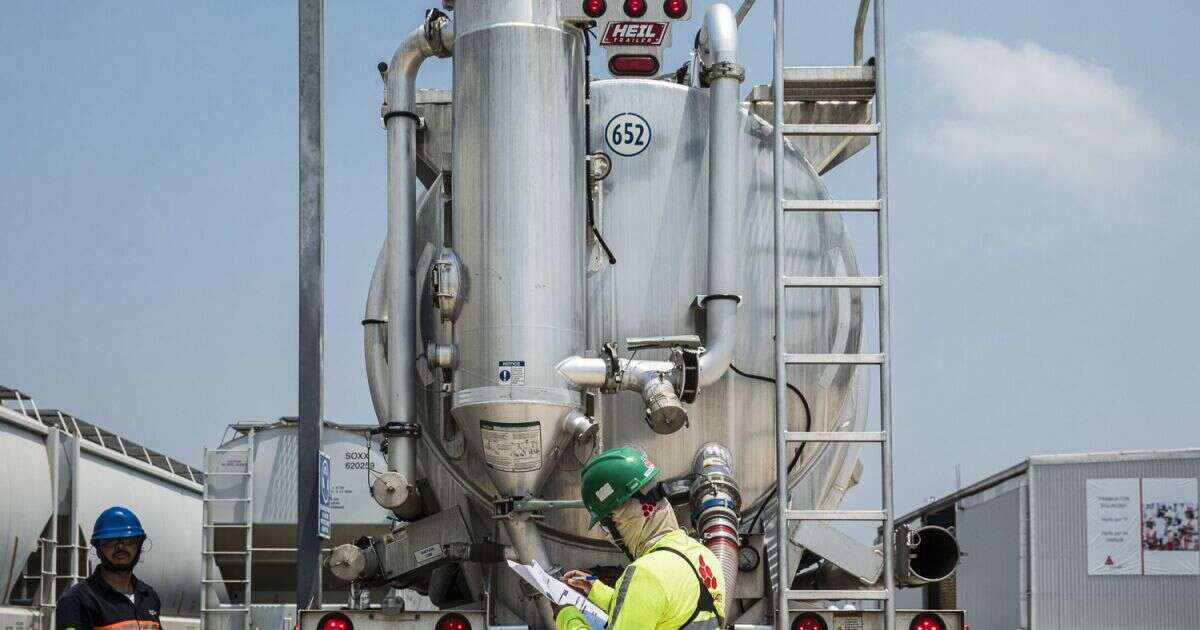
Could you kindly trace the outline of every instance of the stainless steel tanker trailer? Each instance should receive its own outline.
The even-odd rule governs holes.
[[[859,265],[840,213],[793,213],[782,226],[780,260],[776,260],[776,196],[817,203],[829,197],[820,175],[866,145],[866,138],[801,137],[787,141],[775,156],[771,93],[758,89],[743,103],[737,15],[723,3],[710,6],[695,29],[683,32],[694,12],[685,0],[448,0],[409,33],[379,70],[386,88],[380,116],[387,135],[387,230],[367,296],[364,323],[367,377],[387,451],[387,471],[372,472],[372,495],[394,518],[392,529],[335,547],[326,562],[335,576],[353,584],[358,594],[346,612],[300,614],[303,629],[344,630],[377,627],[553,627],[550,607],[501,562],[505,557],[555,570],[587,566],[602,576],[616,577],[627,559],[589,525],[579,502],[579,472],[590,457],[610,446],[636,445],[654,461],[681,521],[718,556],[726,577],[729,624],[739,627],[884,628],[884,611],[829,612],[830,603],[876,599],[880,588],[945,579],[957,564],[958,548],[948,531],[931,527],[881,536],[876,547],[858,542],[825,522],[792,523],[784,571],[796,589],[838,589],[787,619],[775,614],[779,565],[776,488],[776,313],[785,315],[787,345],[826,357],[864,356],[863,286],[828,285],[790,294],[776,310],[777,263],[802,278],[859,278]],[[843,361],[787,367],[787,431],[865,433],[871,368]],[[834,439],[788,445],[785,479],[791,510],[835,510],[857,480],[859,443]],[[829,100],[787,99],[776,121],[870,127],[874,110],[874,63],[856,58],[856,65],[809,74],[846,96]],[[451,58],[454,83],[449,91],[416,90],[419,69],[430,58]],[[662,50],[675,36],[695,42],[687,64],[663,68]],[[900,616],[929,629],[961,627],[961,615]],[[433,608],[404,610],[403,590],[424,594]],[[590,67],[606,62],[614,80],[592,80]]]

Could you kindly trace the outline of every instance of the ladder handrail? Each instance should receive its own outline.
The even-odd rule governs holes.
[[[886,117],[884,0],[860,0],[854,33],[854,57],[856,66],[863,63],[863,38],[868,10],[874,1],[874,123],[865,125],[785,125],[783,121],[784,87],[784,0],[774,0],[772,107],[773,122],[775,314],[776,462],[775,625],[780,630],[786,630],[790,622],[789,602],[793,599],[871,599],[883,601],[885,630],[895,630],[895,549],[890,539],[894,534],[894,520],[891,435],[890,321]],[[803,520],[826,521],[880,521],[883,533],[883,589],[872,591],[836,590],[790,590],[788,523]],[[793,509],[789,504],[787,460],[789,443],[801,439],[817,442],[874,442],[880,445],[881,469],[881,510],[807,509]],[[880,372],[880,431],[856,431],[843,436],[827,431],[788,431],[787,369],[788,364],[878,364]],[[805,201],[784,199],[784,136],[788,134],[875,135],[876,161],[876,199],[868,201]],[[784,264],[784,212],[797,210],[821,212],[836,211],[875,211],[878,267],[876,276],[811,277],[788,276]],[[788,352],[786,340],[786,291],[790,288],[876,288],[879,312],[879,352],[849,354]]]

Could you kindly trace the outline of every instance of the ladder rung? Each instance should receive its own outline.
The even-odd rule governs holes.
[[[853,432],[835,431],[831,432],[789,431],[784,434],[785,441],[792,442],[844,442],[867,443],[881,443],[886,441],[886,434],[882,432]]]
[[[248,524],[217,523],[209,523],[202,526],[208,528],[249,528],[252,526]]]
[[[886,511],[880,510],[787,510],[784,515],[790,521],[884,521],[887,515]]]
[[[205,551],[201,550],[203,555],[249,555],[249,552],[241,551]]]
[[[248,580],[235,580],[231,579],[225,580],[208,580],[202,579],[201,582],[206,584],[213,583],[248,583]]]
[[[818,199],[816,200],[783,200],[783,207],[784,211],[811,211],[815,212],[828,211],[857,212],[871,212],[880,210],[882,203],[878,200],[842,200]]]
[[[784,287],[801,288],[823,288],[881,287],[883,283],[882,278],[878,277],[817,277],[795,276],[783,276]]]
[[[791,354],[783,354],[784,362],[788,364],[808,364],[817,365],[850,364],[882,365],[884,361],[884,355],[880,354]]]
[[[820,600],[847,600],[851,599],[866,600],[889,600],[888,592],[884,590],[788,590],[787,595],[789,600],[815,601]]]
[[[207,477],[218,476],[249,476],[252,474],[248,472],[209,472],[205,473]]]
[[[808,136],[870,136],[879,134],[881,129],[880,124],[784,124],[783,129],[783,135]]]
[[[205,608],[200,611],[207,613],[245,613],[249,612],[249,608]]]
[[[208,498],[203,501],[210,502],[248,502],[252,499],[248,498]]]

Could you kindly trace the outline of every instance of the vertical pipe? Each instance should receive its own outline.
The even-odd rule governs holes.
[[[299,149],[299,328],[297,507],[297,562],[296,603],[299,609],[319,608],[321,604],[321,541],[318,535],[318,482],[323,410],[323,117],[323,0],[299,0],[298,17]]]
[[[1018,506],[1019,546],[1018,550],[1019,568],[1019,630],[1029,630],[1029,602],[1030,595],[1029,584],[1029,494],[1028,477],[1022,479],[1019,489]]]
[[[71,573],[71,585],[78,583],[79,579],[85,575],[84,568],[80,564],[86,556],[81,554],[79,514],[80,448],[81,436],[76,432],[72,432],[71,446],[70,511],[69,525],[70,529],[71,555],[70,567]]]
[[[528,564],[535,561],[544,569],[549,570],[552,566],[547,552],[535,523],[530,520],[511,517],[503,521],[505,529],[521,563]],[[547,628],[555,628],[555,616],[547,598],[538,597],[537,604],[543,620]]]
[[[785,323],[786,309],[784,277],[784,221],[783,198],[784,183],[783,136],[783,62],[784,0],[775,0],[773,31],[773,78],[772,82],[773,150],[775,325],[775,375],[776,397],[775,413],[776,433],[776,503],[777,509],[776,562],[777,570],[775,627],[779,630],[788,630],[788,590],[790,586],[787,556],[789,538],[787,532],[788,489],[785,433],[787,429],[787,377],[784,356],[786,350]]]
[[[876,72],[875,114],[880,130],[876,140],[876,161],[877,193],[880,203],[878,215],[878,274],[883,280],[879,289],[879,343],[883,361],[880,367],[880,395],[881,429],[885,436],[881,444],[881,465],[882,499],[885,516],[883,531],[885,536],[895,536],[892,475],[893,465],[891,419],[891,397],[890,302],[888,206],[887,189],[887,149],[885,56],[884,0],[875,0],[874,17]],[[885,588],[887,592],[885,603],[885,630],[895,630],[895,553],[885,553]],[[894,549],[893,541],[886,541],[889,547]]]

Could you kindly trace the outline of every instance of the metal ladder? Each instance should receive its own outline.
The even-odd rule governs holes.
[[[895,630],[893,514],[889,325],[885,67],[884,62],[884,0],[861,0],[855,34],[855,66],[839,68],[784,68],[784,0],[775,0],[772,97],[774,154],[776,396],[776,472],[777,538],[776,629],[788,630],[790,621],[789,601],[874,600],[883,602],[886,630]],[[788,523],[798,521],[862,521],[879,523],[884,533],[883,590],[792,590],[787,558]],[[801,442],[877,443],[881,446],[882,484],[882,510],[795,510],[788,507],[788,445]],[[848,432],[788,431],[787,365],[832,365],[878,365],[880,369],[880,431]],[[802,354],[789,352],[786,345],[786,291],[798,288],[872,288],[878,291],[879,327],[879,352],[854,354]],[[784,267],[784,217],[786,212],[874,212],[877,218],[878,277],[790,277]],[[784,136],[810,136],[875,137],[877,198],[869,200],[789,200],[784,198]],[[874,98],[874,121],[864,124],[783,124],[787,90],[796,99],[817,101]],[[875,66],[861,66],[861,40],[867,9],[874,3]]]
[[[233,628],[235,621],[218,621],[217,615],[241,616],[243,630],[249,630],[251,625],[251,581],[253,541],[254,489],[253,473],[255,442],[255,432],[252,428],[247,434],[247,449],[205,449],[204,460],[206,468],[203,488],[202,575],[201,605],[202,627],[211,629],[220,628]],[[223,605],[218,601],[210,601],[210,591],[218,584],[240,584],[244,587],[242,605]],[[239,529],[245,531],[244,549],[233,551],[216,551],[216,531],[220,529]],[[216,498],[211,496],[210,490],[212,481],[231,477],[241,479],[245,490],[245,496]],[[244,579],[238,580],[225,579],[220,575],[217,557],[240,557],[244,559]],[[213,461],[209,454],[216,454],[218,460],[225,461],[228,454],[245,454],[245,466],[243,471],[211,471]],[[214,504],[233,504],[232,511],[236,515],[238,503],[244,503],[244,521],[234,522],[217,522],[214,517]]]

